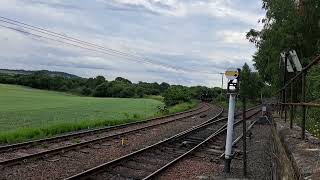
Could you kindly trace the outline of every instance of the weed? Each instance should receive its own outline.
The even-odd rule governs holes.
[[[80,139],[76,138],[77,139],[72,139],[71,142],[75,144],[78,144],[82,141]]]

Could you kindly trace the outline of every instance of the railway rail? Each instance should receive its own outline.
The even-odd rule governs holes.
[[[56,142],[72,138],[76,138],[84,136],[93,134],[112,130],[122,128],[128,127],[130,126],[144,124],[152,121],[161,120],[167,118],[175,117],[176,116],[194,112],[202,109],[208,106],[205,104],[201,104],[200,107],[195,108],[190,110],[177,113],[159,117],[148,119],[143,121],[133,122],[128,123],[120,125],[103,127],[101,128],[92,129],[88,130],[80,131],[69,133],[66,134],[53,137],[35,140],[20,143],[4,145],[0,145],[0,152],[2,152],[16,148],[24,147],[45,142]]]
[[[169,179],[202,179],[200,178],[209,179],[223,179],[224,175],[223,169],[222,169],[224,161],[225,155],[224,147],[225,145],[225,134],[222,134],[216,137],[209,140],[190,155],[182,159],[159,174],[154,179],[164,180]],[[234,150],[234,161],[238,161],[238,164],[233,164],[233,168],[237,168],[239,163],[242,164],[243,152],[242,145],[240,140],[243,138],[242,127],[242,122],[234,128],[235,137],[233,142]],[[246,131],[248,136],[250,134],[249,131],[251,132],[257,122],[257,118],[254,117],[246,120],[247,127]]]
[[[0,147],[0,166],[6,166],[11,165],[25,161],[29,159],[39,158],[50,155],[58,154],[62,152],[66,152],[75,149],[101,142],[111,138],[118,137],[127,134],[136,132],[170,123],[192,117],[198,115],[207,111],[210,109],[210,106],[206,104],[202,104],[201,107],[195,109],[180,113],[163,117],[151,119],[149,120],[121,125],[87,131],[76,133],[69,134],[61,136],[22,143],[5,146]],[[83,142],[79,142],[79,138],[82,138]]]
[[[226,118],[217,119],[222,113],[222,111],[213,118],[197,126],[182,132],[162,141],[129,154],[90,169],[70,177],[66,180],[81,179],[149,179],[153,178],[158,174],[162,172],[170,166],[177,162],[181,159],[190,154],[210,140],[214,138],[221,139],[221,135],[225,132],[227,124],[225,122]],[[252,117],[261,111],[257,110],[247,117]],[[243,120],[239,120],[234,124],[237,125]],[[246,110],[251,111],[257,107]]]

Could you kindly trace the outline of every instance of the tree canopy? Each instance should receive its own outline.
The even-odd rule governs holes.
[[[0,83],[22,85],[40,89],[60,91],[68,92],[84,96],[105,97],[135,98],[140,98],[152,95],[159,95],[164,96],[164,102],[168,105],[172,105],[183,102],[187,102],[194,99],[202,100],[204,97],[211,100],[217,97],[221,90],[220,88],[210,88],[202,86],[197,86],[191,87],[172,85],[165,82],[159,83],[155,82],[151,83],[143,82],[133,83],[129,80],[122,77],[118,77],[114,80],[108,81],[104,76],[98,76],[94,78],[88,78],[57,76],[52,76],[45,71],[41,71],[30,74],[14,74],[16,75],[0,73]]]
[[[262,82],[258,72],[252,72],[252,71],[248,65],[248,64],[245,63],[242,68],[241,75],[241,82],[240,95],[252,101],[256,101],[260,96],[261,90],[264,86],[263,82]]]
[[[266,11],[266,17],[260,21],[264,25],[262,30],[251,29],[247,34],[248,40],[256,45],[257,51],[253,57],[254,65],[263,81],[271,85],[274,91],[281,86],[281,74],[279,68],[280,53],[289,50],[296,50],[299,57],[303,65],[304,66],[310,62],[316,55],[320,53],[320,0],[302,0],[298,1],[294,0],[262,0],[263,4],[262,8]]]

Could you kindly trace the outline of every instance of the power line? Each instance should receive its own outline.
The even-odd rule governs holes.
[[[45,34],[56,37],[75,42],[82,44],[83,44],[101,49],[114,52],[115,53],[127,56],[136,57],[141,58],[135,55],[123,52],[109,48],[108,48],[98,45],[92,43],[68,36],[67,35],[58,33],[48,30],[38,27],[31,25],[29,25],[25,23],[0,16],[0,21],[3,22],[13,25],[19,26],[27,29],[32,30]],[[4,19],[6,20],[3,20]]]
[[[39,38],[46,39],[51,41],[55,41],[60,43],[65,44],[79,48],[85,49],[87,50],[96,52],[101,53],[112,56],[123,57],[126,59],[135,61],[135,62],[151,64],[175,70],[176,71],[182,71],[186,73],[192,72],[196,73],[205,74],[218,74],[220,73],[215,73],[204,71],[198,71],[190,69],[180,68],[179,68],[166,64],[152,61],[152,60],[128,53],[113,49],[104,47],[90,42],[85,41],[62,34],[58,33],[35,26],[24,23],[23,22],[0,16],[0,22],[3,22],[12,25],[17,26],[21,28],[26,29],[37,32],[43,34],[43,35],[36,34],[28,31],[22,31],[22,30],[7,26],[1,25],[0,24],[1,27],[20,32],[29,34]],[[63,39],[64,40],[59,40],[59,39]],[[70,41],[71,42],[66,42],[66,41]],[[49,38],[51,37],[55,37],[53,38]]]
[[[142,57],[134,58],[130,55],[112,52],[99,48],[98,49],[100,50],[96,50],[97,48],[90,46],[89,45],[90,48],[84,46],[88,46],[88,45],[81,43],[76,42],[74,41],[70,41],[76,43],[76,44],[67,42],[52,38],[39,35],[40,34],[36,34],[29,32],[25,32],[25,31],[22,33],[28,33],[26,34],[32,35],[37,37],[54,41],[61,43],[66,44],[80,48],[105,54],[112,56],[118,56],[123,57],[129,60],[132,60],[136,62],[139,62],[151,64],[161,66],[168,68],[173,69],[177,71],[185,71],[187,70],[179,69],[175,67],[160,63],[155,63],[152,61],[144,59],[137,59]],[[21,30],[7,26],[0,25],[2,27],[16,31],[21,32],[23,32]],[[13,23],[7,22],[5,22],[12,25],[16,25],[20,27],[22,27],[18,25]],[[65,38],[60,38],[68,41],[70,40],[66,38]],[[0,21],[4,22],[6,21],[1,20]],[[51,34],[43,33],[49,35]],[[23,27],[21,28],[26,28],[24,27]],[[53,37],[58,37],[56,36],[55,36]],[[77,44],[79,44],[81,45],[77,45]]]
[[[79,48],[85,49],[87,50],[96,52],[105,54],[114,56],[114,54],[108,53],[106,52],[93,49],[92,49],[85,47],[75,44],[63,41],[57,39],[49,38],[51,37],[46,37],[36,34],[29,32],[25,32],[21,30],[7,26],[3,25],[0,24],[0,27],[6,28],[12,30],[22,33],[26,33],[33,36],[40,38],[49,40],[58,42],[64,44],[65,44]]]

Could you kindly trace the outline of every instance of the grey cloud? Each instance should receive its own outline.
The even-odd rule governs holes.
[[[42,26],[102,45],[111,48],[135,54],[136,52],[139,56],[149,58],[156,63],[177,67],[180,71],[153,64],[137,62],[119,57],[109,56],[59,44],[39,38],[30,39],[29,35],[24,38],[20,37],[27,35],[22,32],[14,34],[7,31],[1,31],[0,39],[7,40],[6,44],[0,44],[1,49],[0,60],[7,68],[22,67],[33,69],[47,69],[70,72],[81,76],[88,77],[101,74],[111,78],[123,76],[134,81],[141,81],[158,82],[167,81],[174,84],[197,85],[215,85],[220,86],[221,77],[217,75],[210,75],[205,72],[220,72],[231,66],[241,66],[245,62],[250,62],[250,54],[254,52],[254,47],[246,47],[237,40],[237,33],[228,43],[217,32],[226,29],[233,32],[249,28],[246,24],[233,22],[219,17],[214,18],[207,12],[198,14],[199,10],[191,6],[196,2],[192,0],[182,1],[171,1],[173,4],[166,4],[159,1],[149,1],[149,6],[141,4],[136,5],[123,3],[124,0],[101,0],[91,1],[91,5],[84,1],[78,1],[77,5],[72,1],[57,0],[53,1],[35,0],[31,1],[17,0],[18,4],[27,4],[26,13],[22,14],[23,7],[6,7],[4,13],[9,15],[16,11],[15,16],[22,20],[31,20],[32,24]],[[45,11],[37,11],[36,7],[47,7]],[[185,7],[189,8],[188,17],[182,17],[186,14]],[[197,2],[201,4],[212,2],[203,0]],[[150,16],[150,12],[157,14],[157,16]],[[38,6],[32,7],[33,3],[37,2]],[[237,7],[224,4],[233,9]],[[187,73],[191,69],[195,71]]]

